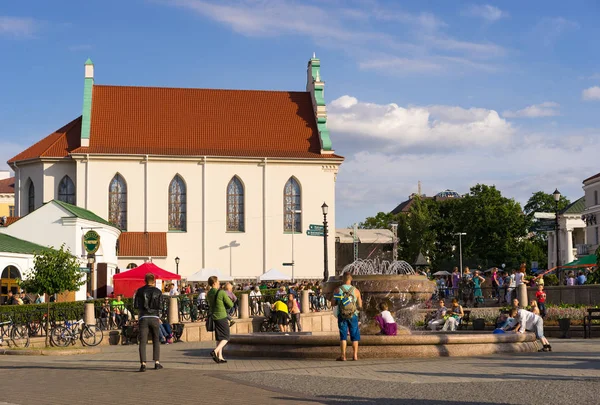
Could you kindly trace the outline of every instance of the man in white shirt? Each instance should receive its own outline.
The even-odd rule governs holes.
[[[516,332],[521,334],[527,331],[534,332],[536,336],[536,338],[541,340],[544,348],[539,351],[552,351],[551,346],[546,338],[545,339],[544,332],[543,319],[539,316],[529,311],[513,307],[511,310],[510,315],[514,320],[506,327],[507,329],[518,324],[519,326]]]
[[[259,305],[261,300],[262,294],[260,290],[259,286],[255,286],[253,290],[249,293],[249,297],[252,310],[252,315],[258,315],[259,313]]]
[[[175,285],[176,284],[171,284],[171,288],[169,292],[169,295],[172,296],[178,296],[179,294]]]
[[[439,307],[435,313],[434,317],[428,322],[428,328],[432,330],[432,331],[436,331],[439,327],[443,326],[444,322],[445,322],[444,317],[446,315],[447,311],[444,300],[443,299],[439,301]]]

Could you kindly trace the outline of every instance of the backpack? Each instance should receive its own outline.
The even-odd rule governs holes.
[[[355,298],[353,294],[355,289],[352,285],[351,288],[346,290],[340,287],[339,300],[339,316],[343,319],[351,319],[354,315],[357,309]]]

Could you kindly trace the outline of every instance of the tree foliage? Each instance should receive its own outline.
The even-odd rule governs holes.
[[[34,268],[28,272],[26,279],[20,283],[22,288],[29,293],[54,295],[69,291],[75,291],[86,283],[79,270],[80,264],[78,260],[63,244],[59,250],[51,249],[45,250],[34,256]],[[49,346],[48,321],[46,323],[46,346]],[[49,299],[47,302],[47,314],[46,321],[50,318],[49,309]]]
[[[539,191],[532,194],[527,203],[523,209],[524,213],[529,217],[532,218],[534,213],[538,212],[553,213],[556,211],[556,203],[552,194],[546,193],[542,191]],[[562,194],[558,202],[558,209],[561,210],[567,207],[570,203],[569,199]]]
[[[449,269],[459,264],[459,241],[457,233],[466,233],[462,238],[463,265],[487,268],[505,263],[508,269],[516,267],[522,262],[538,261],[541,269],[547,266],[547,247],[545,242],[530,232],[532,217],[525,214],[518,202],[511,198],[504,197],[496,187],[477,183],[464,198],[459,198],[442,200],[415,198],[407,212],[396,215],[380,212],[374,217],[368,218],[359,225],[363,228],[389,228],[392,222],[398,222],[398,251],[400,259],[413,263],[419,252],[429,257],[434,269]],[[542,192],[534,193],[535,201],[530,200],[529,210],[545,209],[548,198]],[[559,207],[569,205],[568,199],[562,197]]]

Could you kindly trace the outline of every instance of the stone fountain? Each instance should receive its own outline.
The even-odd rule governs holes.
[[[344,268],[343,272],[349,271],[353,276],[353,284],[362,292],[364,309],[361,313],[361,329],[360,358],[436,357],[443,356],[474,356],[497,353],[524,352],[534,352],[540,348],[533,334],[505,334],[453,332],[449,333],[429,332],[411,332],[406,326],[412,324],[412,317],[417,314],[419,306],[432,297],[436,287],[433,281],[428,280],[426,276],[418,275],[410,265],[404,261],[389,262],[376,260],[358,260]],[[329,335],[273,335],[256,333],[245,335],[233,335],[226,350],[229,355],[245,357],[308,358],[324,358],[335,359],[339,354],[339,337],[337,331]],[[399,336],[389,336],[373,335],[380,330],[373,325],[373,317],[379,311],[377,307],[382,302],[386,302],[399,325]],[[337,288],[342,283],[340,275],[329,278],[323,285],[323,291],[330,300]]]
[[[361,333],[366,334],[373,334],[378,332],[379,328],[374,326],[374,315],[379,312],[378,305],[383,302],[387,303],[390,311],[398,322],[402,334],[408,332],[406,327],[412,323],[412,319],[417,313],[417,309],[425,302],[431,298],[437,286],[425,276],[417,274],[410,264],[404,261],[396,261],[390,262],[377,259],[371,260],[364,260],[360,259],[344,267],[342,274],[349,271],[353,276],[353,285],[360,290],[363,300],[363,310],[361,314]],[[330,278],[323,284],[323,291],[329,300],[342,282],[342,276],[335,276]]]

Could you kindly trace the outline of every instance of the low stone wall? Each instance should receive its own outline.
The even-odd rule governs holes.
[[[362,336],[360,344],[360,358],[393,358],[416,357],[424,358],[446,356],[477,356],[497,353],[534,352],[541,348],[532,333],[495,335],[490,333],[484,334],[428,333],[418,333],[410,335],[387,336],[375,335]],[[227,348],[228,355],[247,357],[308,358],[325,358],[332,359],[339,356],[339,336],[297,336],[269,335],[265,336],[249,335],[233,335]]]
[[[594,306],[600,304],[600,285],[594,285],[568,286],[548,286],[544,288],[547,296],[547,303],[558,305],[562,303],[567,304],[574,304]],[[528,299],[530,300],[535,299],[535,293],[537,292],[537,288],[528,288]]]

